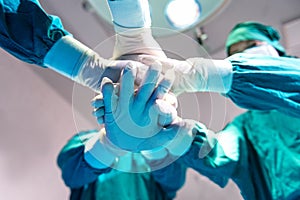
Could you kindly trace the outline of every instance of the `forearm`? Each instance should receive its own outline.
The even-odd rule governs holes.
[[[221,60],[216,60],[200,58],[191,58],[186,60],[185,64],[179,64],[175,65],[171,69],[175,71],[175,79],[173,87],[174,94],[179,94],[185,92],[210,92],[227,93],[230,89],[232,81],[232,66],[229,61]]]
[[[116,33],[116,41],[114,49],[113,58],[115,59],[125,55],[139,54],[143,54],[156,56],[161,57],[166,57],[164,53],[161,49],[159,45],[155,40],[152,35],[151,28],[151,21],[150,10],[148,0],[125,0],[119,1],[107,0],[111,13],[112,19]]]
[[[113,58],[115,59],[125,55],[140,54],[150,55],[159,57],[160,58],[166,58],[165,54],[162,50],[160,46],[153,37],[152,34],[151,28],[131,28],[133,29],[125,28],[117,28],[118,31],[116,35],[116,42],[114,47]]]
[[[8,52],[24,62],[35,64],[42,67],[47,67],[77,82],[94,90],[98,90],[101,82],[102,77],[106,76],[116,82],[119,78],[122,69],[125,64],[121,64],[117,65],[114,61],[107,60],[102,58],[95,52],[72,37],[70,33],[63,28],[63,25],[59,17],[47,14],[41,6],[38,1],[16,1],[6,0],[0,2],[0,46]]]
[[[170,199],[172,199],[176,196],[176,192],[184,185],[186,177],[186,170],[187,170],[186,166],[177,161],[174,161],[174,162],[167,166],[161,169],[151,172],[151,174],[156,182],[158,183]]]
[[[296,117],[300,117],[300,101],[298,97],[300,92],[299,81],[300,83],[300,59],[295,58],[279,57],[239,53],[227,58],[234,67],[233,81],[231,89],[226,95],[228,97],[237,105],[243,108],[254,110],[275,110]]]
[[[118,81],[122,68],[120,65],[115,65],[115,61],[110,61],[102,58],[95,52],[86,46],[70,36],[66,36],[57,41],[47,54],[44,60],[44,64],[48,67],[67,77],[91,88],[99,88],[102,78],[105,76],[109,78],[114,82]],[[97,74],[97,82],[92,78]]]
[[[3,49],[22,61],[44,67],[43,62],[44,57],[54,44],[58,40],[62,37],[67,35],[71,35],[68,31],[64,29],[63,25],[59,17],[47,14],[37,0],[33,1],[0,0],[0,45]]]
[[[238,139],[234,134],[231,129],[225,132],[223,131],[217,134],[213,132],[197,127],[198,132],[192,144],[190,150],[186,154],[182,156],[181,160],[184,164],[202,174],[221,187],[225,186],[231,177],[235,170],[239,159],[239,143]]]

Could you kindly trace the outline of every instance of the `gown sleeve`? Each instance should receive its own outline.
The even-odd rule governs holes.
[[[94,137],[99,137],[99,133],[96,129],[92,131],[88,131],[79,133],[69,140],[67,144],[63,148],[60,153],[57,160],[58,165],[62,172],[62,177],[66,185],[71,188],[78,188],[83,186],[96,180],[100,174],[109,172],[112,168],[106,168],[100,169],[94,168],[87,163],[84,158],[84,154],[85,144],[88,140]]]
[[[187,166],[180,162],[180,159],[177,160],[171,164],[161,169],[151,172],[151,174],[156,182],[160,185],[162,189],[165,193],[169,199],[171,199],[175,198],[176,194],[176,192],[185,184]]]
[[[202,175],[206,177],[216,184],[221,187],[225,187],[230,179],[234,181],[240,189],[242,196],[246,199],[253,199],[254,190],[249,172],[248,153],[248,149],[245,137],[243,135],[242,125],[245,116],[241,115],[225,127],[225,129],[217,133],[212,132],[199,129],[190,149],[181,159],[185,165],[195,170]]]
[[[243,108],[254,110],[276,110],[280,112],[291,116],[298,117],[300,116],[300,59],[296,58],[267,56],[246,54],[240,53],[227,58],[233,64],[233,77],[231,89],[226,95],[228,97],[237,105]]]
[[[24,0],[20,1],[12,0],[0,0],[0,47],[22,61],[33,64],[45,67],[43,64],[43,59],[54,43],[64,36],[71,34],[63,28],[63,25],[59,17],[47,14],[43,9],[38,0]]]

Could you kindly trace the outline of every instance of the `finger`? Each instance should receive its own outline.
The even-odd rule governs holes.
[[[160,132],[153,136],[144,140],[144,141],[139,144],[138,149],[141,150],[149,150],[164,146],[165,146],[172,141],[175,137],[179,129],[178,127],[173,128],[173,127],[169,129],[162,129]]]
[[[120,104],[121,107],[126,106],[127,108],[130,101],[131,103],[134,93],[134,82],[136,74],[136,71],[134,67],[131,63],[127,63],[129,64],[124,68],[120,83],[120,90],[119,94]]]
[[[97,109],[97,108],[104,107],[104,104],[103,95],[101,94],[102,95],[98,95],[92,99],[91,104],[91,106]]]
[[[102,86],[103,99],[105,108],[105,113],[112,113],[112,108],[113,108],[112,104],[113,102],[112,100],[114,92],[114,88],[113,84],[111,80],[105,77],[104,77],[101,84]]]
[[[92,114],[96,117],[103,117],[105,113],[105,111],[104,107],[100,107],[102,108],[98,108],[97,110],[94,110]]]
[[[171,124],[177,117],[177,111],[175,107],[167,102],[163,100],[159,99],[158,98],[155,102],[155,105],[158,116],[158,124],[162,126],[167,126]]]
[[[176,109],[177,109],[178,105],[178,101],[176,97],[173,93],[169,92],[165,94],[162,99],[167,102],[171,105]]]
[[[147,107],[151,107],[152,103],[158,99],[162,99],[172,105],[176,109],[178,105],[177,98],[171,93],[169,93],[169,91],[171,87],[174,80],[175,75],[174,75],[173,71],[171,71],[166,74],[165,78],[161,80],[159,84],[153,93],[150,99],[150,101],[148,101]],[[169,119],[169,115],[165,120],[162,115],[161,119],[159,119],[160,123],[160,124],[164,124],[163,121]],[[164,122],[167,123],[168,123],[168,121]]]
[[[175,78],[175,74],[173,70],[168,70],[162,80],[160,81],[151,98],[154,99],[160,99],[164,98],[164,97],[170,90],[174,82]]]
[[[140,86],[144,79],[147,71],[148,71],[150,65],[147,65],[139,63],[137,66],[137,71],[136,75],[135,84],[138,86]]]
[[[138,61],[145,64],[146,65],[150,66],[151,65],[155,62],[158,61],[162,64],[163,67],[163,72],[164,70],[164,69],[168,69],[173,68],[174,64],[172,59],[164,58],[148,55],[141,55],[137,58],[139,58]]]
[[[104,124],[104,116],[102,117],[98,117],[97,119],[97,123],[100,125]]]
[[[158,81],[161,71],[161,64],[158,62],[156,62],[152,64],[146,74],[145,78],[142,83],[137,92],[135,99],[135,106],[142,109],[147,103],[152,95]]]
[[[139,55],[138,57],[138,61],[145,64],[146,65],[150,66],[151,65],[156,61],[157,57],[149,55]]]

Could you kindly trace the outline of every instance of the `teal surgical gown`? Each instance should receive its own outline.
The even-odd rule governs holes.
[[[85,132],[72,138],[63,149],[58,158],[58,164],[62,171],[62,176],[67,186],[71,188],[71,199],[105,199],[113,195],[114,199],[172,199],[185,182],[186,167],[192,168],[221,187],[225,187],[229,180],[235,181],[240,190],[244,200],[300,200],[300,119],[295,118],[276,111],[249,111],[237,117],[221,131],[216,134],[203,131],[200,127],[195,127],[198,132],[189,150],[177,160],[165,168],[149,173],[131,174],[120,172],[110,168],[100,169],[92,168],[84,159],[84,145],[91,137],[97,137],[97,131]]]
[[[203,158],[199,159],[199,151],[203,145],[203,140],[196,137],[189,151],[182,158],[183,162],[200,173],[206,176],[221,187],[224,187],[229,179],[235,182],[239,188],[244,199],[247,200],[300,200],[300,119],[295,118],[276,111],[249,111],[237,117],[232,123],[227,125],[225,129],[213,136],[217,142],[211,145],[212,150]]]
[[[5,50],[19,59],[23,61],[41,66],[43,66],[43,60],[46,54],[54,44],[57,41],[62,37],[66,35],[70,35],[70,33],[64,29],[61,20],[56,16],[50,15],[45,12],[37,0],[0,0],[0,46]]]
[[[228,97],[237,105],[244,108],[254,110],[275,110],[296,117],[300,117],[300,59],[287,57],[278,57],[259,55],[247,54],[239,53],[227,58],[233,64],[233,77],[231,90],[225,95]]]
[[[70,199],[75,200],[101,200],[105,199],[122,200],[168,200],[174,198],[176,191],[180,189],[184,183],[186,171],[186,166],[178,162],[156,171],[147,173],[126,173],[109,168],[101,169],[97,169],[90,166],[84,159],[84,144],[93,137],[99,137],[99,133],[95,129],[95,131],[82,132],[76,135],[67,143],[58,156],[58,164],[62,172],[62,177],[65,183],[71,190],[71,194]]]

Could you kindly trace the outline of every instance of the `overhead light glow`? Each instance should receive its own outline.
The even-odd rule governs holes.
[[[197,22],[201,15],[201,7],[200,3],[196,0],[171,0],[167,5],[165,11],[165,15],[170,25],[177,29],[185,29],[193,25],[193,24]]]
[[[148,0],[151,9],[152,27],[152,32],[155,37],[159,37],[173,35],[178,32],[187,31],[197,26],[202,26],[211,20],[224,10],[231,0]],[[96,16],[100,18],[100,23],[102,19],[103,20],[112,26],[112,21],[110,11],[108,5],[107,0],[81,0],[86,10],[92,13]],[[103,26],[103,23],[99,24]]]

